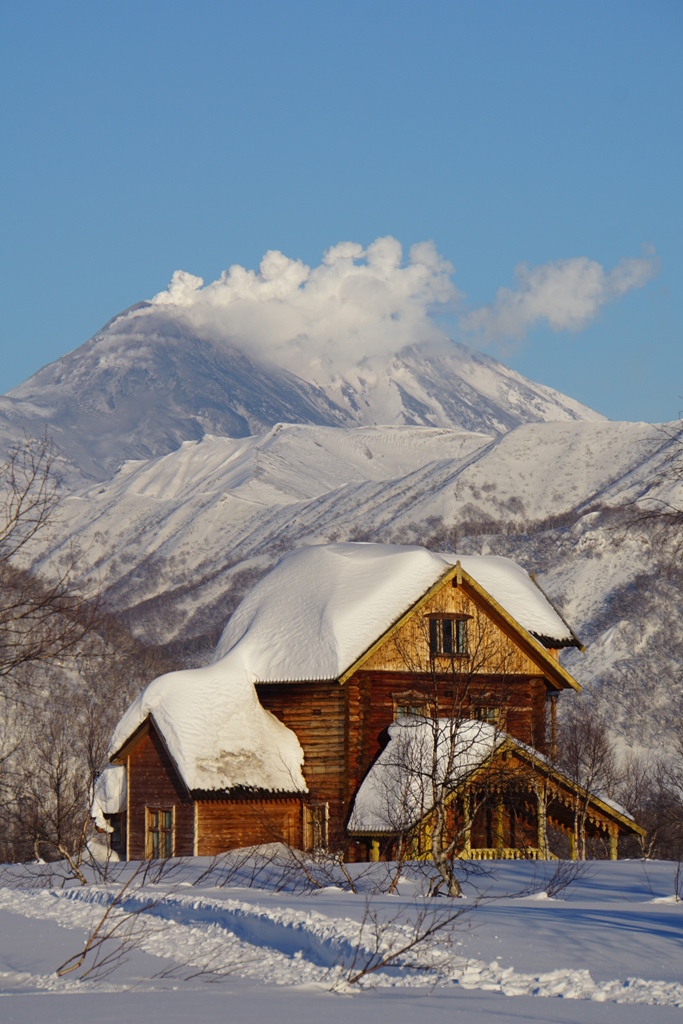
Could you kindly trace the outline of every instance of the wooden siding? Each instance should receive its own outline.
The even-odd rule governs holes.
[[[329,807],[329,828],[330,840],[333,844],[340,841],[345,809],[345,690],[336,682],[267,685],[257,685],[257,693],[261,703],[297,734],[305,756],[303,771],[309,791],[308,799],[312,802],[327,803]]]
[[[218,797],[214,799],[201,799],[197,801],[197,855],[214,856],[226,850],[265,843],[282,842],[301,849],[303,841],[303,821],[302,800],[299,796],[265,797],[244,794],[236,797]]]
[[[521,650],[518,639],[502,625],[494,623],[489,615],[463,587],[447,582],[406,622],[388,638],[362,665],[363,671],[382,670],[405,672],[430,673],[434,668],[434,661],[441,662],[443,658],[430,659],[428,617],[441,614],[468,616],[469,657],[462,660],[464,670],[471,675],[478,673],[502,675],[542,675],[537,663]]]
[[[194,803],[182,783],[154,727],[150,725],[149,729],[128,754],[128,859],[143,859],[146,855],[146,807],[174,809],[174,855],[179,856],[191,856],[194,852]]]

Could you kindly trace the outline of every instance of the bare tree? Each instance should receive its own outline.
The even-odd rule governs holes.
[[[630,751],[624,761],[616,792],[617,798],[646,830],[645,836],[630,839],[629,853],[640,857],[679,860],[683,855],[683,774],[678,757],[665,757],[659,754]]]
[[[679,485],[683,484],[683,420],[679,420],[677,424],[665,425],[660,428],[661,442],[657,453],[660,457],[660,470],[645,494],[632,503],[628,520],[630,526],[647,525],[654,528],[657,537],[673,543],[674,553],[677,557],[683,547],[683,502],[680,498]],[[652,498],[650,493],[655,487],[661,496]]]
[[[467,906],[454,909],[452,903],[444,907],[428,898],[414,903],[411,916],[400,910],[392,914],[380,910],[367,900],[355,943],[349,956],[338,964],[336,977],[332,987],[332,991],[343,991],[352,986],[364,987],[374,974],[389,967],[396,967],[413,972],[432,971],[443,963],[443,950],[452,943],[453,932],[465,914],[470,914],[478,904],[478,900]]]
[[[381,830],[391,838],[391,855],[398,858],[399,868],[405,857],[428,855],[436,871],[435,888],[455,897],[462,895],[459,877],[463,866],[457,854],[470,848],[471,828],[476,815],[492,801],[499,807],[505,793],[511,801],[517,779],[510,764],[502,766],[495,755],[504,735],[508,698],[501,681],[511,669],[515,656],[514,647],[489,626],[486,615],[476,610],[474,614],[438,613],[411,621],[410,631],[393,637],[394,660],[404,668],[407,689],[396,697],[397,724],[390,729],[391,741],[372,770],[375,806],[380,808]],[[497,817],[495,845],[502,845],[501,821]],[[529,743],[539,738],[529,735]]]
[[[447,718],[415,718],[402,720],[392,727],[390,742],[373,769],[373,780],[376,786],[375,803],[384,827],[393,838],[392,856],[401,863],[407,858],[429,856],[437,875],[431,888],[434,893],[442,889],[451,897],[462,896],[457,853],[468,846],[472,818],[489,798],[497,736],[496,732],[488,723]],[[476,771],[477,785],[458,796],[459,787]]]
[[[99,632],[89,637],[87,646],[65,666],[58,663],[24,667],[23,674],[33,673],[22,696],[3,702],[8,734],[3,746],[0,734],[0,859],[12,861],[33,857],[48,861],[64,859],[71,874],[83,882],[83,863],[92,862],[91,851],[104,845],[105,839],[97,833],[91,815],[96,780],[108,762],[108,744],[115,725],[151,674],[158,674],[146,651],[120,629],[110,623],[110,635]]]
[[[96,596],[76,586],[77,562],[69,551],[58,560],[52,557],[53,535],[61,514],[56,452],[47,438],[18,445],[0,465],[0,856],[7,861],[34,857],[46,860],[65,859],[71,873],[83,881],[82,865],[94,833],[90,813],[95,779],[106,763],[106,747],[113,727],[144,681],[165,669],[119,623],[101,613]],[[38,560],[47,570],[35,571]]]
[[[54,563],[50,574],[40,574],[31,569],[31,557],[49,552],[51,532],[56,524],[60,505],[59,485],[55,472],[56,455],[51,442],[45,438],[38,441],[27,440],[15,448],[0,465],[0,679],[4,679],[3,694],[8,699],[25,686],[27,677],[21,671],[25,666],[51,662],[71,655],[78,650],[97,622],[98,609],[96,599],[77,590],[73,583],[74,559],[69,556],[58,568]]]
[[[587,818],[591,796],[602,794],[609,796],[615,790],[618,780],[618,772],[614,746],[605,723],[592,707],[584,703],[575,703],[561,721],[558,732],[558,765],[577,787],[574,796],[574,848],[581,861],[587,858]]]

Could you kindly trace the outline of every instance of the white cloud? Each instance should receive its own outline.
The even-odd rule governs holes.
[[[609,273],[600,263],[585,257],[560,260],[531,268],[523,264],[514,269],[519,282],[519,289],[500,288],[492,304],[472,311],[461,319],[462,329],[485,342],[524,337],[533,326],[545,320],[553,330],[580,331],[595,317],[604,305],[633,289],[641,287],[658,272],[658,263],[654,257],[624,259]]]
[[[236,264],[205,288],[201,279],[177,270],[167,291],[154,296],[153,304],[178,306],[195,327],[221,338],[234,338],[242,346],[302,373],[315,376],[316,369],[341,371],[365,358],[392,355],[412,342],[446,341],[446,334],[430,316],[434,307],[455,304],[460,297],[452,281],[453,268],[429,242],[412,246],[404,263],[401,244],[390,236],[376,240],[365,249],[353,242],[341,242],[326,251],[320,266],[311,268],[276,251],[267,251],[256,272]]]
[[[325,251],[321,264],[312,268],[277,251],[266,252],[257,271],[234,265],[206,287],[201,278],[177,270],[167,290],[154,297],[154,306],[171,306],[198,331],[217,340],[232,340],[253,354],[276,362],[310,379],[323,379],[336,372],[344,373],[363,360],[370,363],[379,356],[377,368],[407,345],[418,343],[447,344],[447,333],[432,317],[436,309],[454,310],[462,297],[453,284],[454,267],[439,255],[431,241],[412,246],[405,261],[400,243],[390,236],[376,240],[365,249],[355,242],[342,242]],[[460,316],[459,328],[470,340],[482,345],[497,340],[521,338],[538,322],[545,321],[555,330],[579,331],[610,301],[646,283],[658,270],[654,256],[623,260],[611,271],[586,257],[562,260],[531,268],[521,264],[516,270],[518,289],[500,288],[493,303]]]

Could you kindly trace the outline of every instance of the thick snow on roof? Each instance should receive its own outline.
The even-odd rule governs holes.
[[[432,720],[419,718],[403,718],[389,726],[389,742],[366,776],[356,797],[348,827],[351,832],[400,832],[417,824],[434,806],[434,784],[453,789],[489,757],[499,744],[505,739],[505,735],[487,723],[476,721],[457,722],[451,719]]]
[[[516,562],[501,556],[451,556],[460,561],[463,569],[522,626],[536,637],[554,641],[560,646],[576,642],[570,629],[529,575]]]
[[[235,647],[248,652],[247,659],[255,680],[278,681],[338,678],[358,657],[450,567],[449,560],[422,547],[351,543],[308,546],[286,555],[243,601],[232,616],[219,642],[215,656],[218,660]]]
[[[110,748],[112,756],[142,723],[151,715],[184,782],[190,790],[219,790],[242,787],[284,792],[307,791],[301,770],[303,754],[296,735],[259,703],[248,669],[237,651],[219,662],[202,668],[169,673],[154,680],[133,703],[117,726]]]
[[[473,720],[431,719],[413,717],[400,719],[389,727],[389,742],[368,772],[355,799],[348,827],[351,832],[368,833],[397,833],[411,828],[429,814],[434,805],[434,785],[453,790],[481,765],[505,742],[553,768],[555,775],[563,778],[571,790],[575,783],[537,751],[487,723]],[[621,816],[633,820],[632,815],[623,807],[602,793],[594,793],[596,797]]]
[[[248,595],[233,614],[219,642],[215,656],[215,662],[239,647],[254,681],[287,681],[338,678],[459,559],[457,555],[430,552],[423,547],[357,543],[341,543],[306,547],[285,555],[270,573]],[[521,626],[538,636],[556,639],[559,644],[573,640],[566,625],[525,571],[509,559],[496,556],[462,556],[461,565]]]
[[[105,831],[112,831],[111,827],[107,822],[104,816],[119,813],[126,810],[127,802],[127,774],[125,766],[108,765],[96,779],[91,812],[97,826]]]

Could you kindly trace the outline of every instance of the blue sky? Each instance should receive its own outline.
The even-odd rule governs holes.
[[[479,338],[479,344],[533,379],[551,385],[616,419],[671,420],[683,409],[683,237],[681,223],[683,60],[682,0],[450,0],[348,0],[343,4],[304,0],[224,0],[51,3],[26,1],[5,6],[0,22],[3,103],[2,214],[3,351],[0,392],[11,388],[44,364],[85,341],[116,312],[163,289],[179,267],[210,282],[234,262],[255,268],[268,248],[317,265],[325,249],[345,239],[366,244],[391,234],[405,246],[428,239],[454,267],[465,310],[494,302],[499,287],[516,288],[515,269],[585,256],[611,270],[625,258],[657,258],[658,274],[601,305],[585,328],[553,331],[543,317],[515,338]],[[463,322],[454,314],[451,329],[459,337]]]

